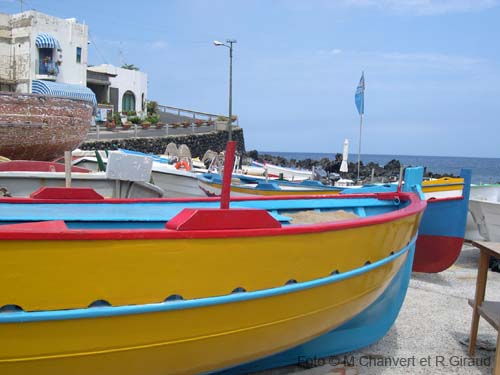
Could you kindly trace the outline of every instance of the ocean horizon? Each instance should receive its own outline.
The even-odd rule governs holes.
[[[365,164],[373,162],[383,166],[393,159],[399,160],[404,167],[415,166],[422,166],[432,173],[459,175],[462,168],[472,169],[472,183],[479,184],[500,182],[500,158],[472,157],[446,156],[404,155],[374,154],[361,154],[361,161]],[[264,151],[257,151],[261,154],[268,154],[274,156],[280,156],[289,159],[302,160],[306,159],[319,160],[323,158],[335,159],[336,153],[296,152]],[[357,155],[351,154],[348,162],[357,162]]]

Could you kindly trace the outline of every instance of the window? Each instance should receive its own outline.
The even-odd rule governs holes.
[[[134,94],[130,91],[126,91],[123,96],[122,101],[122,112],[136,111],[135,110],[135,98]]]
[[[77,63],[81,63],[82,48],[80,47],[76,47],[76,61]]]
[[[53,60],[53,48],[39,48],[38,51],[39,52],[38,70],[36,74],[56,76],[59,70],[57,64]]]

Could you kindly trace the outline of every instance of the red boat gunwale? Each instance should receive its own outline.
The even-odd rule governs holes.
[[[462,196],[458,196],[454,197],[437,198],[433,198],[427,199],[427,202],[430,203],[436,203],[445,201],[449,201],[462,200],[465,198]]]

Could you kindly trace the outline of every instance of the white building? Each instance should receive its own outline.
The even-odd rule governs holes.
[[[95,95],[86,87],[88,46],[88,26],[77,23],[76,19],[62,19],[34,11],[27,11],[22,13],[10,15],[0,13],[0,90],[27,93],[75,97],[96,102]]]
[[[100,103],[109,103],[113,106],[115,111],[124,112],[134,111],[138,114],[142,114],[146,112],[146,104],[148,79],[147,74],[138,70],[131,70],[117,67],[107,64],[93,66],[88,68],[87,85],[96,94],[97,98]]]
[[[27,11],[22,13],[12,15],[0,13],[0,91],[10,91],[22,93],[32,93],[83,98],[93,102],[113,105],[115,111],[124,112],[134,111],[141,116],[146,110],[147,84],[147,74],[141,71],[125,69],[106,64],[88,67],[88,25],[78,23],[74,18],[62,19],[34,11]]]

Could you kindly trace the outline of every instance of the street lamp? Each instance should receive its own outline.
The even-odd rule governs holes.
[[[235,43],[238,41],[229,39],[225,41],[227,44],[216,40],[212,43],[216,46],[223,46],[229,48],[230,63],[229,74],[229,116],[227,124],[228,140],[231,141],[232,139],[232,65],[233,47],[233,43]]]

